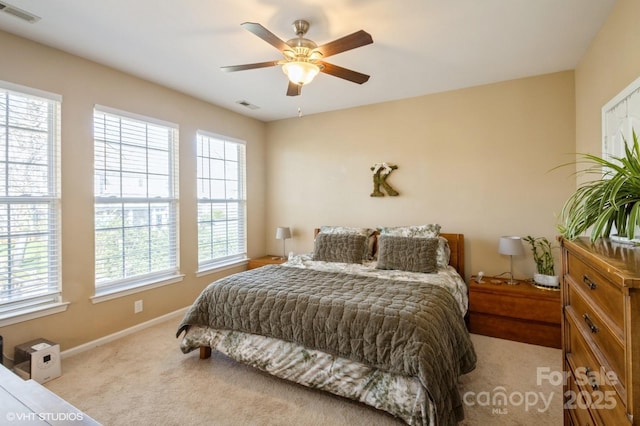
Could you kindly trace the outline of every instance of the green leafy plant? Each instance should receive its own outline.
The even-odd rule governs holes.
[[[552,251],[553,247],[546,237],[536,237],[528,236],[522,239],[530,244],[534,260],[536,264],[537,272],[544,275],[555,276],[554,259]]]
[[[588,182],[578,188],[564,204],[561,214],[561,223],[557,226],[562,236],[573,240],[591,228],[590,237],[592,241],[600,237],[609,237],[614,226],[618,235],[633,239],[636,234],[636,226],[640,225],[640,150],[637,136],[634,130],[633,135],[633,143],[630,148],[625,140],[625,155],[621,157],[615,157],[611,161],[594,155],[582,154],[583,162],[591,165],[579,174],[594,174],[599,175],[599,179]]]

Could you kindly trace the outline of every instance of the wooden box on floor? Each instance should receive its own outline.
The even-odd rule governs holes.
[[[505,280],[488,277],[483,278],[484,283],[476,283],[473,276],[469,283],[469,326],[470,332],[499,338],[556,348],[561,348],[561,309],[560,292],[556,291],[536,288],[530,282],[515,280],[519,284],[513,285],[507,284]],[[499,284],[491,282],[499,280]]]

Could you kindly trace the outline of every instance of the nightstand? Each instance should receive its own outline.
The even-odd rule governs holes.
[[[279,256],[271,255],[267,255],[257,258],[253,258],[249,260],[248,265],[248,269],[253,269],[261,267],[266,265],[273,264],[282,264],[288,260]]]
[[[561,348],[561,308],[560,291],[536,288],[532,283],[527,281],[517,280],[518,284],[513,285],[507,284],[508,280],[494,277],[483,277],[483,283],[476,283],[474,276],[469,281],[469,332],[527,343],[557,348]]]

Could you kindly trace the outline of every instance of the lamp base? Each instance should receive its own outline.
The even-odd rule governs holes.
[[[513,268],[513,257],[514,256],[510,255],[510,278],[508,282],[507,280],[507,284],[512,285],[517,285],[518,283],[518,281],[514,281]]]

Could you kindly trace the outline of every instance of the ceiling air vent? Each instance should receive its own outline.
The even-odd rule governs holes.
[[[11,5],[3,1],[0,1],[0,11],[14,16],[30,23],[34,23],[40,20],[41,18],[31,13]]]
[[[237,101],[238,104],[250,109],[254,110],[260,108],[257,106],[252,104],[245,100],[239,100],[241,101]]]

